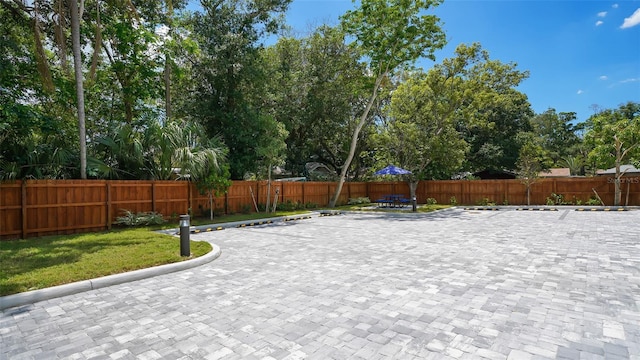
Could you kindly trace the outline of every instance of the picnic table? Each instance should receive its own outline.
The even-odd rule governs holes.
[[[410,199],[406,198],[403,194],[387,194],[378,199],[374,201],[379,207],[402,207],[407,206],[411,203]]]

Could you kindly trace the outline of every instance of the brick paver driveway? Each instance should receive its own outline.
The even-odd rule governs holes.
[[[217,243],[223,250],[220,259],[194,269],[5,310],[0,317],[0,358],[24,358],[257,359],[372,359],[487,358],[492,359],[567,358],[571,359],[640,358],[640,211],[615,213],[599,212],[579,212],[567,209],[553,212],[497,211],[467,211],[456,209],[429,215],[351,214],[199,234],[194,237]]]

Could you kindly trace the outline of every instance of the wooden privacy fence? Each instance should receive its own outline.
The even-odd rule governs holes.
[[[108,230],[125,209],[134,212],[156,211],[168,218],[189,212],[196,216],[206,216],[210,207],[208,197],[199,193],[193,184],[183,181],[124,181],[90,180],[29,180],[0,183],[0,239],[25,238],[46,235]],[[457,181],[424,181],[419,183],[416,193],[419,204],[433,197],[438,203],[449,204],[454,196],[457,203],[473,205],[484,201],[515,205],[527,204],[525,187],[517,180],[461,180]],[[563,195],[565,201],[586,203],[594,194],[593,188],[607,205],[613,205],[614,191],[613,179],[608,177],[591,178],[570,178],[542,179],[531,187],[531,204],[543,205],[552,193]],[[336,183],[326,182],[272,182],[270,202],[312,204],[326,207],[336,187]],[[255,212],[255,203],[265,206],[267,197],[267,183],[263,181],[235,181],[224,196],[215,197],[214,209],[218,213]],[[406,182],[345,182],[338,204],[345,204],[349,198],[369,197],[372,201],[390,193],[409,195],[409,188]],[[622,205],[640,206],[640,177],[627,177],[622,182]]]

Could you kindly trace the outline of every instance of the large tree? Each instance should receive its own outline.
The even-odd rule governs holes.
[[[440,4],[440,0],[361,0],[359,8],[347,12],[341,19],[341,23],[347,34],[354,37],[356,43],[369,63],[369,67],[375,78],[373,82],[369,99],[359,112],[358,121],[353,131],[349,148],[349,152],[341,169],[340,176],[335,192],[330,201],[329,207],[335,206],[341,192],[347,173],[355,154],[360,133],[369,118],[369,113],[376,100],[383,81],[392,75],[394,71],[404,65],[410,64],[419,58],[424,57],[435,60],[434,52],[446,44],[445,34],[440,27],[440,19],[434,15],[427,15],[426,11]]]
[[[624,174],[620,167],[626,163],[640,165],[640,102],[629,102],[616,109],[603,110],[591,116],[586,123],[585,143],[592,148],[589,156],[599,168],[615,167],[615,189],[614,206],[621,205],[621,179]]]
[[[513,90],[527,74],[516,69],[515,64],[504,64],[498,61],[490,60],[488,52],[484,51],[478,43],[470,45],[461,44],[456,50],[456,56],[445,60],[441,64],[437,64],[425,74],[417,73],[402,84],[394,91],[391,101],[389,119],[383,123],[378,137],[379,143],[376,154],[383,163],[392,162],[411,171],[410,182],[411,196],[414,196],[418,181],[424,179],[447,179],[460,170],[469,146],[464,136],[469,129],[484,129],[492,127],[501,116],[497,115],[509,112],[513,103],[523,102],[521,94]]]
[[[271,0],[267,1],[237,0],[209,1],[202,1],[203,11],[195,14],[193,18],[194,37],[199,43],[199,53],[189,58],[192,73],[191,86],[183,91],[189,98],[181,112],[202,123],[210,136],[220,135],[229,149],[230,172],[233,179],[242,179],[245,174],[257,172],[259,156],[259,144],[267,143],[260,138],[266,136],[260,127],[265,115],[262,110],[262,103],[256,102],[266,83],[264,70],[259,58],[260,39],[279,30],[282,24],[280,16],[286,9],[291,0]]]
[[[546,150],[556,166],[563,165],[563,160],[570,156],[573,149],[580,142],[574,123],[576,120],[576,113],[572,112],[563,112],[557,113],[555,109],[551,108],[544,112],[535,116],[531,120],[532,131],[541,139],[541,144]]]
[[[353,109],[359,107],[366,100],[364,92],[369,79],[365,72],[365,66],[359,62],[360,55],[354,47],[345,43],[345,34],[338,28],[321,26],[308,37],[299,39],[283,38],[263,52],[263,63],[268,66],[269,75],[264,108],[276,118],[284,123],[289,133],[287,140],[287,168],[297,175],[304,174],[305,166],[308,162],[320,162],[338,171],[347,155],[351,131],[354,127]]]

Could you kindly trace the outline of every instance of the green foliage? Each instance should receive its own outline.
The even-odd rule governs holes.
[[[430,8],[438,6],[442,1],[436,0],[416,0],[412,1],[400,0],[363,0],[357,9],[349,11],[341,17],[341,23],[346,32],[355,37],[357,45],[363,50],[364,55],[370,59],[370,66],[379,75],[395,69],[422,57],[435,60],[434,51],[441,48],[446,44],[446,37],[440,26],[440,19],[434,15],[425,15]]]
[[[371,203],[371,200],[367,197],[360,197],[356,198],[349,198],[347,204],[350,205],[369,204]]]
[[[101,137],[96,140],[92,150],[93,157],[90,168],[90,173],[97,177],[116,179],[141,179],[168,180],[178,177],[196,180],[208,175],[211,169],[216,169],[224,159],[227,149],[221,144],[219,139],[209,139],[200,124],[173,121],[163,125],[153,120],[138,126],[126,124],[113,128],[110,134]]]
[[[475,135],[467,136],[477,129],[484,129],[489,134],[497,121],[505,122],[504,127],[510,129],[503,136],[513,142],[513,132],[523,126],[505,118],[517,115],[520,122],[525,121],[530,109],[525,97],[513,89],[529,74],[516,70],[514,64],[505,64],[490,60],[487,52],[477,43],[469,46],[461,44],[456,50],[456,55],[436,65],[426,74],[415,72],[394,91],[389,108],[389,118],[383,125],[377,138],[378,148],[377,155],[382,162],[396,164],[411,171],[416,179],[448,179],[461,168],[470,147],[465,139],[473,139]],[[484,149],[483,160],[502,151],[503,147],[487,144]],[[512,104],[514,109],[506,116],[508,104]]]
[[[291,0],[255,1],[225,0],[223,1],[202,1],[204,12],[195,14],[192,18],[193,34],[199,45],[199,54],[190,58],[192,80],[185,84],[184,98],[181,113],[203,124],[210,137],[220,135],[229,150],[228,159],[232,179],[242,179],[245,173],[257,173],[261,164],[265,170],[269,161],[264,158],[279,155],[278,151],[272,152],[284,140],[280,137],[271,138],[264,129],[273,127],[273,123],[278,121],[262,109],[265,102],[267,75],[260,58],[259,50],[262,46],[259,41],[260,37],[276,33],[279,29],[283,18],[280,16],[286,9]]]
[[[432,198],[427,198],[426,200],[426,204],[429,205],[436,205],[437,203],[436,199]]]
[[[124,209],[121,211],[125,214],[116,218],[115,224],[119,225],[130,226],[139,226],[160,225],[165,222],[163,215],[159,213],[155,212],[142,212],[134,213],[129,210]]]
[[[623,174],[620,170],[620,166],[626,163],[635,163],[640,162],[640,103],[628,102],[617,109],[602,111],[590,117],[587,121],[586,126],[585,143],[592,149],[588,157],[597,167],[602,168],[616,167],[614,205],[619,205],[621,201],[620,179]]]
[[[531,130],[538,138],[542,147],[546,152],[556,166],[562,165],[562,159],[571,156],[572,147],[578,144],[580,140],[576,132],[576,128],[573,124],[576,119],[576,113],[572,112],[564,112],[556,113],[555,109],[550,108],[543,113],[535,116],[531,119]]]
[[[572,201],[566,201],[564,197],[564,195],[560,194],[552,193],[551,196],[546,198],[546,205],[572,205]]]
[[[267,84],[268,102],[264,108],[277,120],[284,123],[287,131],[286,167],[293,172],[294,176],[309,176],[305,172],[305,164],[309,162],[317,162],[325,164],[334,169],[340,169],[349,149],[344,145],[349,142],[354,120],[353,114],[356,108],[365,101],[365,91],[371,81],[364,66],[360,61],[360,54],[356,48],[346,43],[344,32],[339,28],[321,26],[308,37],[297,39],[288,37],[280,38],[277,43],[261,52],[262,62],[267,68],[268,73]],[[370,132],[364,130],[359,140],[362,149],[367,147]],[[353,167],[357,169],[367,158],[355,157]],[[356,177],[358,172],[354,171]]]
[[[597,198],[592,196],[592,197],[588,198],[590,199],[585,203],[588,205],[592,206],[596,206],[601,205],[601,202]]]
[[[496,203],[488,198],[485,197],[477,202],[477,205],[482,206],[495,206],[496,204]]]
[[[452,206],[456,206],[458,204],[457,200],[455,196],[451,196],[450,201],[450,205]]]
[[[548,157],[547,152],[542,146],[538,137],[531,133],[519,133],[519,139],[522,143],[518,160],[516,164],[517,168],[517,176],[524,185],[525,185],[527,193],[527,204],[530,205],[530,188],[538,180],[540,172],[548,170],[552,163],[552,160]]]
[[[218,163],[217,166],[209,166],[209,170],[207,175],[203,175],[196,178],[196,186],[201,194],[207,194],[209,201],[210,219],[213,220],[214,214],[214,209],[216,205],[215,201],[215,197],[218,197],[227,192],[232,183],[230,179],[229,165],[225,163],[223,164]]]

